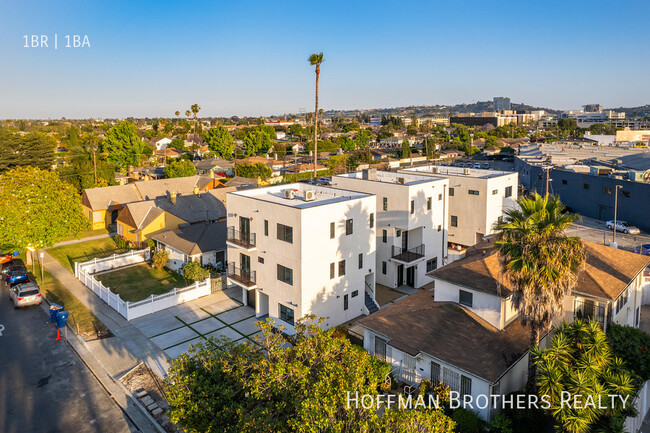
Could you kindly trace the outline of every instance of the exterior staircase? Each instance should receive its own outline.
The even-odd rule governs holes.
[[[365,305],[371,315],[372,314],[380,309],[378,307],[371,297],[367,292],[363,292],[365,293]]]

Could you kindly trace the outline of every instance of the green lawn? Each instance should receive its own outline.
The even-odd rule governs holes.
[[[70,237],[63,240],[65,241],[70,240],[81,239],[101,235],[109,234],[109,230],[105,228],[100,228],[102,229],[98,229],[94,230],[90,229],[80,232],[76,237]]]
[[[190,283],[178,274],[173,274],[168,269],[158,270],[146,264],[141,264],[136,266],[121,269],[106,273],[95,275],[95,278],[100,281],[113,292],[119,294],[122,299],[126,301],[134,302],[142,300],[152,295],[157,295],[166,293],[175,288],[187,287]]]
[[[48,253],[61,263],[65,267],[72,272],[74,272],[74,262],[86,261],[97,257],[98,258],[109,256],[115,253],[119,254],[128,251],[118,247],[112,238],[104,238],[96,240],[88,241],[67,245],[57,247],[49,249]]]

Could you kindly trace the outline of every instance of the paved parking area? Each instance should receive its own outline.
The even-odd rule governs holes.
[[[243,305],[240,296],[240,289],[227,289],[221,292],[130,321],[141,332],[170,357],[174,358],[188,351],[190,346],[210,337],[225,337],[238,342],[248,340],[253,341],[252,337],[259,332],[254,309]]]

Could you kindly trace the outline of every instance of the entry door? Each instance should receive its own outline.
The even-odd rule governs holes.
[[[402,231],[402,249],[404,253],[407,249],[408,251],[408,231]]]
[[[398,287],[403,285],[404,283],[404,265],[400,264],[397,268],[397,285]]]
[[[250,257],[242,253],[240,253],[240,266],[241,272],[243,277],[249,277],[250,273]]]
[[[413,267],[408,267],[406,270],[406,284],[409,286],[414,287],[415,281],[415,266],[411,266]]]
[[[249,218],[241,217],[240,215],[240,236],[241,236],[240,240],[245,242],[249,242],[250,240],[250,220]]]
[[[256,290],[248,290],[247,293],[247,305],[250,307],[255,309],[256,307],[256,301],[255,303],[256,295]]]

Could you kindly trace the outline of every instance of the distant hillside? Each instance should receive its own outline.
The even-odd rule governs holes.
[[[640,116],[645,117],[650,116],[650,104],[647,104],[643,106],[633,107],[626,107],[610,108],[606,108],[609,110],[613,110],[619,112],[625,112],[627,117],[633,117]]]
[[[448,115],[450,111],[454,114],[472,112],[478,113],[485,111],[491,111],[494,109],[492,101],[477,101],[476,103],[464,104],[459,104],[451,106],[440,105],[428,106],[414,106],[370,109],[348,110],[330,110],[323,112],[327,116],[352,117],[363,115],[368,115],[374,117],[378,117],[382,115],[407,116],[414,116],[423,117],[428,115],[443,114]],[[542,107],[535,107],[524,104],[512,103],[510,107],[514,110],[544,110],[551,113],[559,113],[560,111]]]

